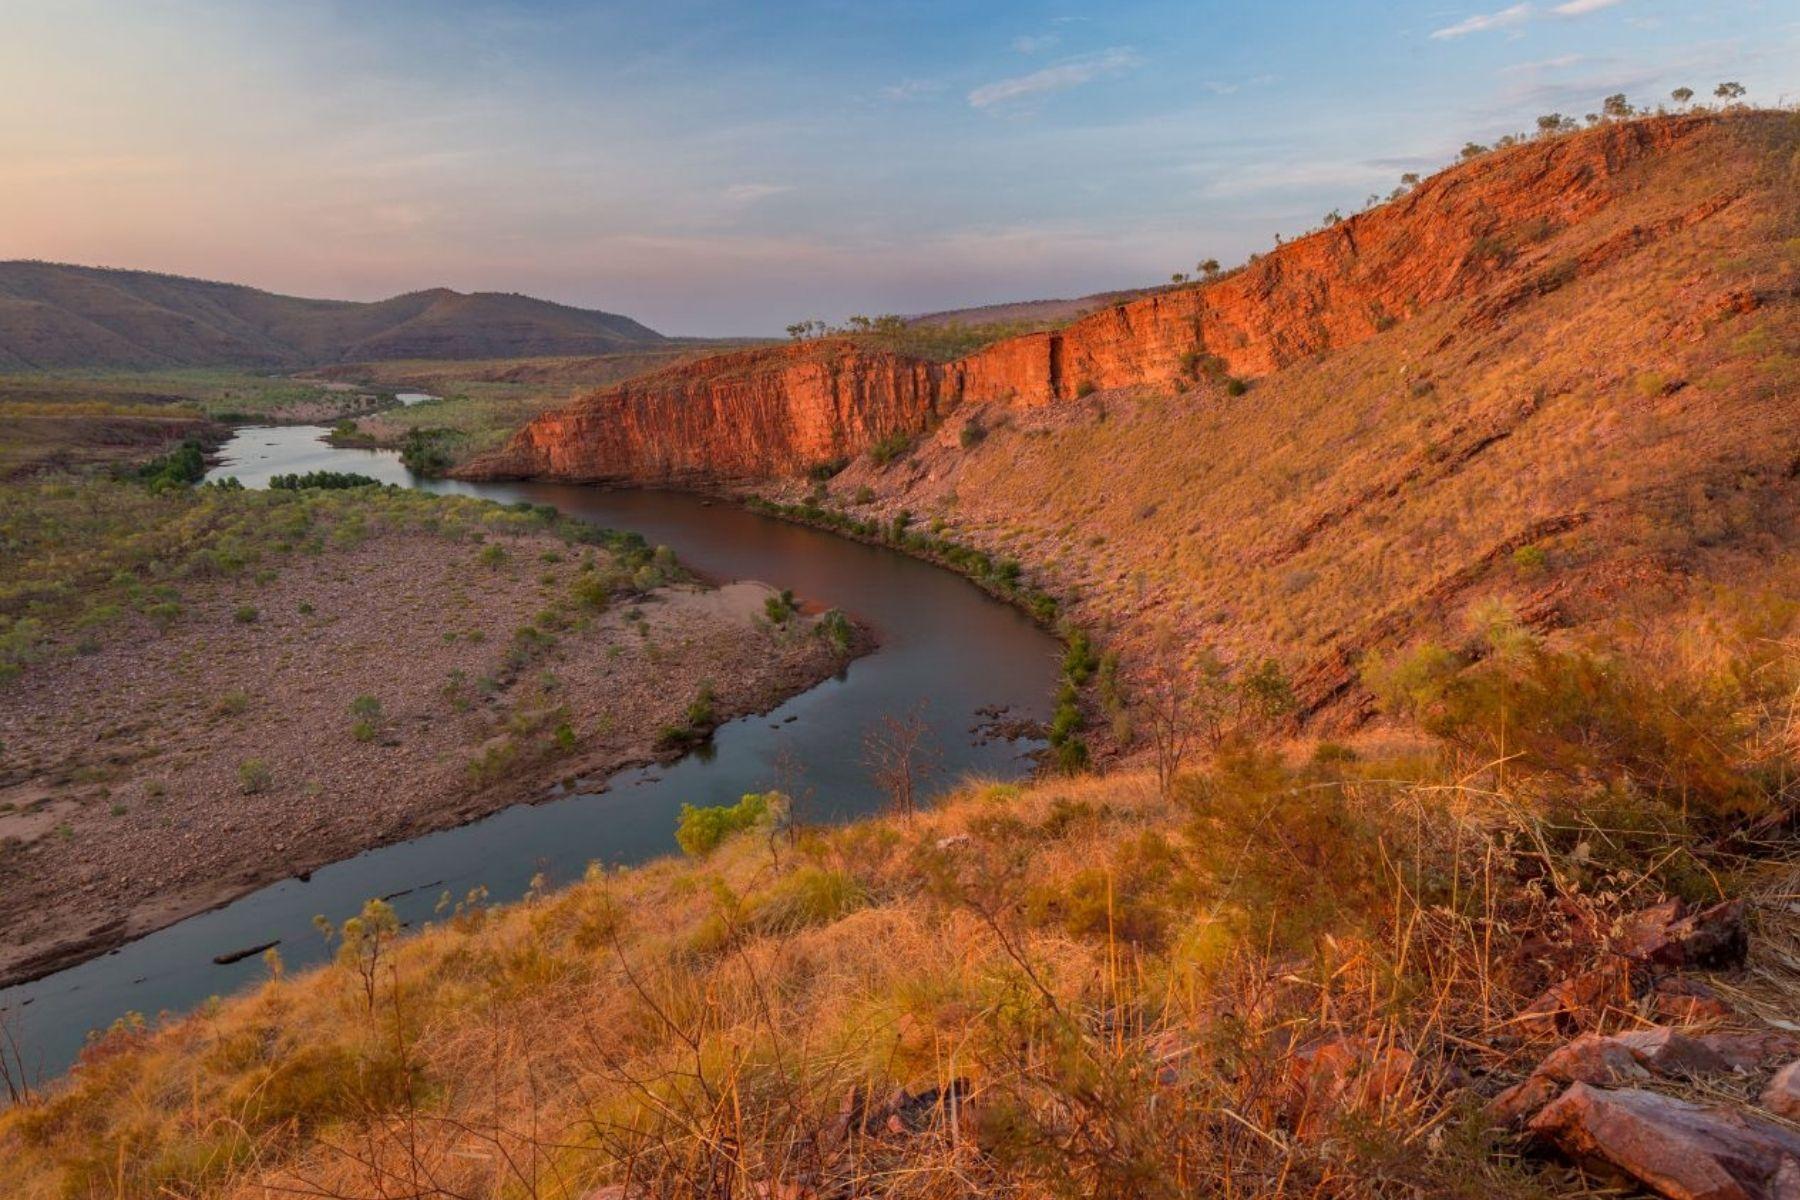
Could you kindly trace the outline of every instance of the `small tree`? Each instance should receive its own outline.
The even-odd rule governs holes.
[[[877,786],[888,798],[891,811],[910,821],[916,807],[916,797],[920,777],[930,765],[932,755],[927,742],[929,730],[919,710],[915,710],[903,717],[884,716],[866,736],[864,742],[864,760]]]
[[[1721,82],[1715,89],[1714,96],[1728,103],[1741,99],[1746,93],[1746,88],[1741,83],[1734,81]]]
[[[1169,796],[1176,775],[1189,752],[1199,744],[1213,750],[1223,739],[1226,729],[1231,688],[1223,662],[1206,647],[1190,655],[1184,654],[1178,635],[1166,625],[1156,634],[1142,681],[1140,704],[1148,720],[1159,792]]]
[[[1471,160],[1489,152],[1489,147],[1471,141],[1466,143],[1459,153],[1459,158],[1464,161]]]
[[[1624,93],[1616,93],[1606,97],[1603,102],[1603,112],[1606,117],[1613,119],[1627,119],[1634,115],[1634,110]]]
[[[1197,264],[1197,269],[1205,279],[1211,280],[1217,277],[1221,271],[1221,265],[1216,258],[1209,258]]]
[[[1685,87],[1678,87],[1671,92],[1671,98],[1678,104],[1684,106],[1688,105],[1695,94],[1692,88]]]
[[[1187,282],[1189,278],[1187,274],[1180,272],[1176,272],[1171,275],[1171,283],[1177,285]]]
[[[334,929],[330,921],[322,916],[315,916],[314,924],[328,942],[335,936],[339,939],[338,959],[340,963],[351,968],[359,979],[368,1012],[373,1011],[379,978],[378,973],[385,952],[399,934],[400,922],[392,907],[381,899],[371,899],[365,903],[360,914],[345,921],[340,929]]]

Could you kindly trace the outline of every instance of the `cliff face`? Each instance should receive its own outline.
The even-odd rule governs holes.
[[[1008,339],[948,365],[916,361],[838,340],[731,353],[638,379],[536,419],[501,452],[470,465],[473,476],[536,476],[614,482],[734,481],[800,473],[817,464],[856,455],[890,433],[915,433],[963,403],[1029,407],[1073,398],[1093,389],[1187,387],[1205,357],[1239,378],[1256,378],[1323,352],[1351,347],[1435,304],[1505,289],[1534,243],[1597,213],[1631,189],[1626,169],[1669,150],[1715,123],[1709,116],[1621,124],[1498,153],[1431,178],[1406,197],[1280,247],[1216,283],[1170,290],[1105,309],[1059,330]]]
[[[942,368],[891,354],[861,350],[848,342],[831,340],[728,353],[659,372],[601,392],[530,422],[503,450],[472,465],[465,473],[476,477],[535,476],[607,482],[709,482],[802,473],[813,465],[851,457],[891,434],[922,430],[940,411]]]

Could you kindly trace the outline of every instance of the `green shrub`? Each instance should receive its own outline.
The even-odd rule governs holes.
[[[596,571],[584,568],[576,577],[571,586],[571,593],[577,605],[584,609],[597,612],[605,610],[610,598],[610,588],[606,580]]]
[[[959,434],[959,443],[962,449],[967,450],[971,449],[983,442],[987,435],[987,431],[977,418],[971,418],[963,426]]]
[[[1547,565],[1547,554],[1540,546],[1528,545],[1516,548],[1511,556],[1514,565],[1520,572],[1528,575],[1541,573]]]
[[[843,652],[849,650],[853,636],[853,626],[845,614],[836,607],[821,614],[815,623],[814,630],[816,635],[826,638],[838,651]]]
[[[749,793],[742,796],[737,804],[730,806],[698,807],[682,805],[676,836],[682,851],[692,857],[702,857],[712,852],[728,836],[751,828],[770,816],[770,794]]]
[[[356,697],[350,704],[350,712],[353,718],[352,733],[357,741],[367,743],[376,739],[383,716],[383,706],[379,699],[371,695],[364,694]]]
[[[909,452],[912,448],[914,440],[913,436],[902,431],[895,431],[879,439],[869,450],[870,459],[878,466],[884,467]]]
[[[177,449],[149,462],[138,470],[137,476],[154,491],[190,486],[203,478],[205,473],[204,449],[198,441],[190,438],[184,441]]]
[[[1083,380],[1078,386],[1075,393],[1077,398],[1084,398],[1093,394],[1098,390],[1096,383],[1090,379],[1088,380]]]
[[[273,778],[271,767],[264,759],[252,758],[241,763],[238,772],[241,791],[247,795],[266,792],[272,784]]]
[[[303,474],[285,474],[272,477],[269,483],[270,488],[280,490],[300,490],[309,489],[342,490],[355,488],[383,486],[380,481],[369,476],[353,473],[329,471],[314,471]]]
[[[688,706],[685,715],[689,725],[698,728],[708,728],[716,723],[715,712],[715,693],[710,681],[701,685],[694,700]]]
[[[255,624],[259,619],[259,611],[253,606],[246,604],[237,607],[234,612],[234,620],[240,624]]]
[[[487,544],[479,553],[477,557],[480,564],[491,569],[500,569],[508,560],[507,550],[499,544]]]
[[[1480,661],[1430,643],[1392,659],[1372,658],[1363,677],[1390,711],[1410,716],[1432,733],[1478,762],[1506,762],[1506,772],[1551,778],[1576,791],[1596,786],[1623,789],[1713,827],[1770,808],[1795,766],[1790,752],[1770,753],[1761,733],[1761,717],[1773,698],[1800,686],[1800,672],[1791,660],[1748,640],[1727,666],[1662,671],[1634,656],[1587,647],[1548,647],[1499,614],[1482,630],[1488,651]]]
[[[798,608],[793,592],[789,590],[783,590],[777,594],[769,596],[765,599],[764,608],[767,619],[773,624],[778,626],[783,625],[794,615]]]
[[[782,933],[829,924],[867,904],[868,893],[849,873],[813,865],[805,865],[776,881],[769,889],[750,898],[744,909],[745,924],[759,933]]]
[[[441,475],[453,465],[454,461],[449,445],[461,436],[456,430],[415,428],[408,431],[402,442],[400,455],[403,465],[416,474],[427,476]]]

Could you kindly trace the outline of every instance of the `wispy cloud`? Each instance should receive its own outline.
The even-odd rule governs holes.
[[[946,85],[939,80],[907,79],[897,84],[884,87],[881,91],[882,98],[896,102],[903,102],[942,92]]]
[[[1035,55],[1055,47],[1061,41],[1060,34],[1051,33],[1038,35],[1022,35],[1013,39],[1011,46],[1016,52],[1025,55]]]
[[[1547,59],[1513,64],[1500,68],[1501,72],[1509,75],[1530,74],[1548,70],[1558,70],[1570,68],[1586,61],[1585,55],[1570,53]]]
[[[1534,11],[1531,4],[1521,3],[1493,13],[1473,15],[1458,23],[1435,30],[1430,34],[1431,38],[1440,40],[1457,38],[1476,33],[1510,28],[1530,20]],[[1584,0],[1571,0],[1572,3],[1580,3]]]
[[[1522,3],[1491,13],[1473,15],[1459,22],[1433,31],[1429,37],[1440,40],[1458,38],[1471,34],[1506,29],[1524,24],[1541,15],[1569,18],[1581,16],[1615,7],[1626,0],[1564,0],[1549,8],[1546,13],[1540,14],[1531,3]]]
[[[1277,76],[1269,74],[1255,76],[1241,81],[1215,80],[1204,80],[1199,86],[1203,89],[1216,95],[1232,95],[1247,87],[1263,87],[1276,82]]]
[[[976,88],[967,94],[970,106],[980,109],[1073,88],[1140,66],[1142,61],[1130,48],[1113,48],[1102,52],[1071,59],[1026,75],[995,81]]]
[[[744,182],[730,185],[725,188],[723,194],[726,200],[739,204],[747,204],[794,190],[792,186],[753,182]]]

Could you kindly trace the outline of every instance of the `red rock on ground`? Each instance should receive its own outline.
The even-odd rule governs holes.
[[[1367,1038],[1350,1036],[1333,1039],[1297,1052],[1289,1066],[1288,1084],[1283,1115],[1297,1136],[1308,1140],[1322,1135],[1335,1117],[1350,1112],[1369,1113],[1417,1098],[1428,1086],[1416,1057],[1407,1050],[1389,1045],[1379,1045]]]
[[[1776,1063],[1800,1055],[1800,1036],[1772,1029],[1750,1032],[1719,1032],[1697,1035],[1697,1040],[1722,1057],[1736,1070],[1757,1071],[1767,1069]]]
[[[1728,1018],[1734,1014],[1732,1007],[1704,982],[1683,976],[1669,975],[1657,980],[1649,997],[1650,1013],[1657,1019],[1678,1025],[1690,1025]]]
[[[1761,1096],[1763,1106],[1785,1119],[1800,1121],[1800,1058],[1781,1069],[1768,1084]]]
[[[1625,1009],[1633,1003],[1638,991],[1630,964],[1621,959],[1567,978],[1553,985],[1521,1012],[1516,1023],[1525,1036],[1545,1038],[1559,1037],[1593,1027],[1609,1009]]]
[[[1672,968],[1732,966],[1742,962],[1747,948],[1743,900],[1731,900],[1689,913],[1680,900],[1672,900],[1626,918],[1614,948],[1631,960]]]
[[[1800,1195],[1800,1134],[1774,1122],[1726,1108],[1703,1106],[1640,1090],[1606,1091],[1578,1082],[1531,1121],[1530,1130],[1582,1163],[1609,1168],[1671,1200],[1793,1200]]]
[[[1565,1085],[1577,1083],[1600,1086],[1617,1086],[1647,1081],[1654,1076],[1675,1077],[1732,1071],[1732,1062],[1700,1040],[1669,1028],[1653,1028],[1606,1036],[1588,1033],[1551,1052],[1527,1079],[1501,1093],[1489,1104],[1488,1115],[1500,1126],[1516,1126],[1556,1098]]]

